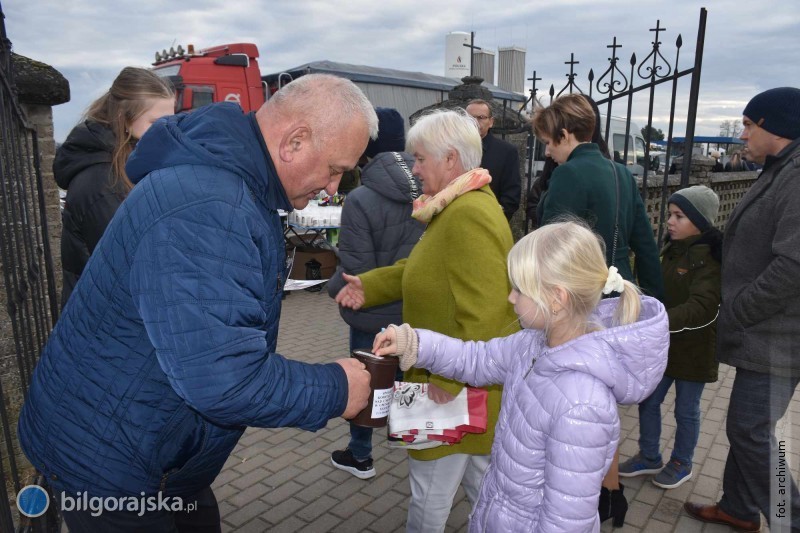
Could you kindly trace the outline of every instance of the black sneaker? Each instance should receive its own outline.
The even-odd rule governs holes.
[[[362,461],[356,460],[349,449],[334,451],[331,455],[331,462],[334,467],[347,472],[361,479],[373,478],[376,474],[373,465],[372,457]]]

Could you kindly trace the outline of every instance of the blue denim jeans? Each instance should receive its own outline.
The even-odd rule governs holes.
[[[676,389],[676,396],[674,414],[677,426],[674,445],[671,457],[687,467],[691,468],[694,451],[699,437],[700,423],[700,398],[706,383],[676,379],[664,376],[652,394],[639,405],[640,431],[639,445],[642,455],[649,459],[660,459],[661,455],[659,447],[661,432],[661,406],[667,393],[674,381]]]

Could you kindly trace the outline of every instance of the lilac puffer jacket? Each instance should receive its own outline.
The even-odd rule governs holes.
[[[655,299],[643,296],[641,315],[636,323],[611,328],[611,319],[618,300],[609,299],[601,301],[594,319],[607,329],[587,334],[552,349],[547,347],[542,331],[524,330],[511,336],[484,342],[464,342],[425,330],[419,330],[419,358],[416,365],[438,374],[477,386],[504,384],[502,403],[491,454],[491,463],[482,482],[479,498],[470,520],[470,531],[509,532],[566,532],[599,531],[598,500],[602,480],[612,461],[619,439],[617,403],[632,404],[642,401],[654,390],[665,370],[669,342],[668,319],[663,305]]]

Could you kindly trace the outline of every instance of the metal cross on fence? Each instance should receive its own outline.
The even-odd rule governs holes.
[[[470,76],[474,76],[474,57],[473,55],[475,50],[481,50],[482,48],[474,45],[474,41],[475,33],[473,30],[470,34],[470,44],[463,44],[464,47],[468,47],[470,50]]]

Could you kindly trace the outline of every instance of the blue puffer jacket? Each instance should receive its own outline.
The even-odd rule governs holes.
[[[189,496],[211,484],[246,426],[318,429],[345,410],[348,389],[345,373],[338,364],[311,365],[285,359],[275,352],[284,276],[284,238],[276,209],[291,209],[253,115],[244,115],[235,104],[220,104],[158,121],[140,141],[126,168],[136,186],[115,215],[85,269],[38,363],[18,425],[23,451],[58,491],[83,491],[99,496],[152,494],[161,489],[167,495]]]

